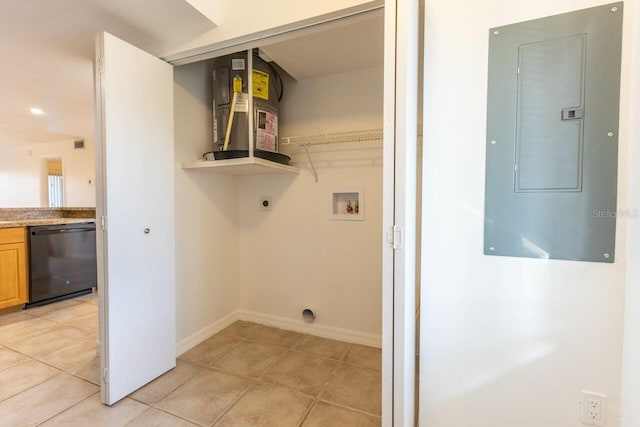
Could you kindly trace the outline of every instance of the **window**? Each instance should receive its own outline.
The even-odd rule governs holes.
[[[62,168],[62,161],[59,157],[58,159],[47,159],[48,196],[48,207],[62,207],[64,204],[64,190]]]

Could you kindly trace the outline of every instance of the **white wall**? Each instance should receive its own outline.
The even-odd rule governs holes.
[[[191,162],[199,158],[203,152],[211,150],[212,133],[211,70],[206,62],[174,68],[175,114],[175,147],[176,173],[175,178],[176,200],[176,297],[177,327],[176,331],[179,351],[205,337],[207,329],[226,316],[236,311],[238,307],[238,236],[237,183],[233,176],[217,174],[207,170],[182,170],[179,162]]]
[[[241,309],[301,322],[301,310],[307,306],[313,308],[317,315],[314,327],[337,328],[368,336],[378,343],[381,331],[382,149],[361,151],[343,151],[331,153],[313,153],[320,180],[315,183],[305,156],[293,155],[294,164],[302,169],[299,175],[246,176],[239,179],[239,281]],[[378,129],[382,128],[382,68],[376,68],[298,81],[286,80],[285,97],[280,107],[280,136],[300,136],[351,130]],[[365,196],[365,221],[329,221],[329,193],[342,190],[363,189]],[[261,196],[273,196],[273,211],[260,211],[259,202]]]
[[[423,227],[420,415],[421,425],[432,427],[452,426],[457,427],[577,427],[582,425],[578,418],[580,390],[587,389],[609,395],[609,426],[618,426],[625,278],[627,260],[625,219],[618,222],[615,264],[606,264],[484,256],[482,252],[483,230],[488,28],[598,5],[603,2],[583,0],[505,0],[452,2],[447,0],[427,0],[425,28],[425,111],[423,201]],[[631,57],[630,32],[640,21],[632,19],[634,1],[626,1],[625,32],[620,143],[619,207],[628,207],[628,165],[625,156],[629,143],[628,129],[631,124],[628,99],[631,75],[629,65]],[[639,425],[637,419],[626,426]],[[633,78],[637,85],[637,68]]]
[[[43,162],[45,157],[61,157],[63,165],[65,207],[95,207],[95,175],[94,144],[93,139],[85,139],[85,149],[74,149],[74,140],[69,140],[13,146],[5,146],[0,148],[0,207],[36,207],[47,206],[47,192]]]
[[[628,185],[628,208],[636,212],[636,216],[628,220],[627,248],[628,254],[626,289],[624,351],[622,375],[622,427],[636,427],[640,425],[640,362],[640,262],[640,215],[640,163],[640,126],[638,119],[640,112],[640,4],[626,2],[625,7],[630,29],[629,33],[633,32],[626,41],[628,49],[632,52],[626,70],[629,75],[634,77],[625,94],[629,101],[629,106],[625,120],[629,122],[628,133],[629,148],[626,160],[629,168]]]

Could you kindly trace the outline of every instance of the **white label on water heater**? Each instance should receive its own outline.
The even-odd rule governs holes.
[[[277,141],[278,125],[278,120],[276,115],[271,112],[263,110],[257,110],[256,142],[256,148],[262,150],[274,152],[278,151]]]
[[[243,59],[232,59],[232,70],[245,70],[245,60]]]
[[[244,93],[239,93],[238,92],[236,101],[235,112],[243,112],[245,113],[249,111],[248,106],[248,94]]]

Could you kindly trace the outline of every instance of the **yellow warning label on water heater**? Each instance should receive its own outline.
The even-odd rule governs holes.
[[[269,100],[269,74],[265,72],[258,70],[253,70],[253,77],[252,81],[253,85],[253,97],[261,98],[265,100]]]
[[[233,79],[233,91],[236,93],[241,93],[242,91],[242,78],[239,76],[235,76]]]

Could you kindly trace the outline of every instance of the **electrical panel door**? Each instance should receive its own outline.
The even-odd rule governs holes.
[[[583,126],[584,99],[584,54],[586,35],[578,35],[524,44],[519,47],[516,123],[516,146],[515,173],[516,191],[581,191],[582,177]]]

